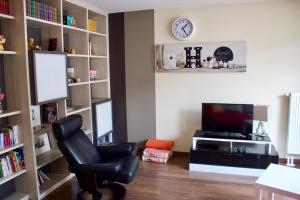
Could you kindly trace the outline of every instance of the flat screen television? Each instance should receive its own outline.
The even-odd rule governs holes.
[[[251,104],[232,104],[210,103],[202,103],[202,130],[209,132],[215,132],[236,133],[241,134],[247,137],[253,132],[253,112],[254,106]]]

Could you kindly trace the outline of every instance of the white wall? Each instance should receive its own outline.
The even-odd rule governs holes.
[[[176,17],[185,16],[193,19],[197,27],[196,35],[188,42],[217,41],[228,41],[247,40],[248,55],[247,73],[156,73],[156,130],[157,138],[166,139],[174,139],[176,142],[175,151],[189,151],[192,136],[195,130],[201,128],[201,102],[217,102],[263,104],[271,105],[271,114],[269,124],[270,135],[279,150],[281,158],[285,156],[286,146],[288,99],[285,95],[290,92],[300,92],[300,1],[296,0],[282,2],[233,5],[192,7],[186,8],[160,9],[155,11],[155,43],[179,43],[173,37],[170,32],[171,23]]]

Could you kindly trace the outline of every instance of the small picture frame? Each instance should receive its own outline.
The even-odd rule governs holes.
[[[35,146],[36,156],[40,155],[41,154],[51,150],[50,142],[49,140],[48,133],[45,133],[40,135],[36,137],[35,138]]]
[[[32,126],[33,128],[37,128],[41,126],[41,121],[40,110],[40,106],[31,106],[32,120]]]

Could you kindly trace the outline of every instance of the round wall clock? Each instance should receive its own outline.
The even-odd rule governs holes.
[[[190,38],[193,33],[195,28],[191,20],[185,17],[181,17],[177,19],[173,22],[172,28],[172,32],[175,38],[179,39],[180,40],[185,40],[189,38]]]

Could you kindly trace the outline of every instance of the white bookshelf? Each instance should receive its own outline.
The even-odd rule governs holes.
[[[26,16],[26,0],[9,0],[11,10],[10,15],[0,14],[0,19],[2,34],[6,36],[7,40],[5,51],[0,51],[0,54],[4,61],[5,70],[5,74],[8,78],[5,82],[7,97],[7,104],[8,110],[0,114],[0,120],[5,120],[14,125],[18,125],[20,129],[20,140],[22,143],[4,149],[0,149],[0,155],[20,148],[24,148],[24,152],[26,169],[1,179],[0,180],[0,187],[4,185],[9,181],[14,180],[16,191],[12,192],[5,200],[13,200],[42,199],[66,182],[75,176],[68,172],[68,166],[61,153],[56,146],[51,126],[46,127],[38,130],[33,130],[31,122],[31,96],[29,71],[30,71],[27,41],[29,36],[29,29],[40,30],[41,38],[41,44],[42,50],[47,50],[48,46],[48,42],[50,38],[58,38],[57,51],[63,52],[68,38],[69,48],[76,48],[76,54],[67,53],[67,57],[69,62],[82,82],[68,84],[71,95],[72,104],[77,108],[67,111],[67,100],[60,100],[58,104],[59,116],[60,118],[74,114],[80,114],[83,119],[83,127],[87,136],[93,141],[91,104],[93,98],[110,98],[110,89],[108,53],[108,31],[107,13],[89,7],[75,0],[55,0],[47,2],[58,9],[58,22],[53,22],[28,16]],[[48,133],[50,139],[53,143],[50,151],[36,156],[34,138],[44,133]],[[68,26],[63,24],[63,18],[64,12],[75,17],[78,25],[75,27]],[[51,179],[39,186],[37,170],[43,170]],[[97,23],[97,31],[91,31],[88,28],[88,19],[94,19]],[[97,71],[97,80],[90,82],[89,71],[92,69]],[[89,56],[89,41],[92,41],[93,54]]]

